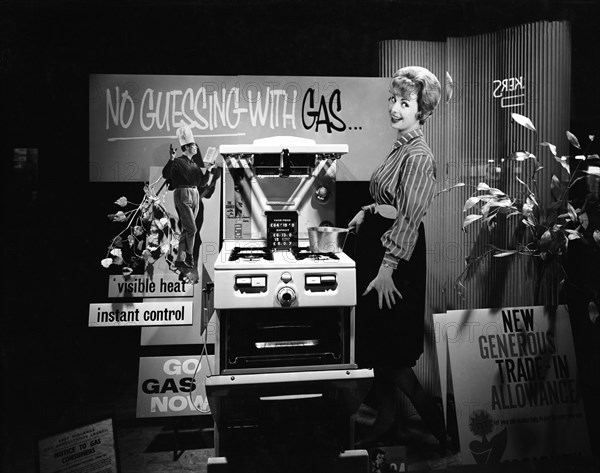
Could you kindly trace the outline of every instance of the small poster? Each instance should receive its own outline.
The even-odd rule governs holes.
[[[575,353],[572,339],[569,315],[565,306],[551,307],[536,306],[493,309],[456,310],[436,319],[441,322],[442,341],[447,344],[451,378],[448,382],[448,389],[453,389],[462,460],[464,464],[490,464],[509,461],[568,455],[584,456],[591,455],[587,426],[581,395],[578,388]]]
[[[101,421],[42,439],[38,443],[38,473],[119,473],[116,449],[115,434],[112,419],[106,419]]]
[[[273,212],[266,212],[267,220],[267,246],[274,250],[287,250],[298,246],[298,213],[294,211],[275,211]]]
[[[137,402],[137,417],[166,417],[198,415],[210,415],[210,409],[206,395],[205,384],[206,379],[214,370],[214,355],[200,354],[198,355],[154,357],[140,357]]]

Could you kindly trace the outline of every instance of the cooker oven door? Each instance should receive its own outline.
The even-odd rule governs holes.
[[[317,425],[336,426],[331,432],[342,433],[341,443],[350,449],[352,445],[352,435],[347,433],[352,416],[358,409],[362,401],[367,395],[373,380],[373,371],[369,369],[355,369],[353,370],[336,370],[228,375],[211,376],[206,379],[205,387],[216,429],[215,446],[219,455],[231,454],[230,448],[241,443],[247,443],[249,438],[254,438],[267,426],[273,427],[273,423],[281,422],[285,432],[300,425]],[[236,439],[241,435],[245,438],[241,442]]]
[[[345,307],[312,307],[308,308],[286,309],[281,308],[225,310],[219,311],[220,334],[219,344],[220,374],[240,374],[279,371],[294,371],[316,369],[355,369],[353,339],[353,309]]]

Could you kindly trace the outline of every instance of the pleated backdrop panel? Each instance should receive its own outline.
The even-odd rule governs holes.
[[[538,144],[545,141],[555,144],[566,153],[568,149],[565,132],[568,128],[570,116],[570,34],[568,24],[563,22],[541,22],[508,29],[490,35],[448,39],[448,67],[459,85],[465,76],[466,90],[448,108],[446,133],[448,152],[455,157],[460,174],[457,179],[468,184],[450,197],[444,213],[446,220],[445,231],[454,240],[462,242],[465,258],[481,255],[490,244],[500,248],[513,248],[522,240],[517,219],[499,220],[496,229],[489,231],[477,221],[462,232],[460,222],[466,214],[456,211],[472,193],[479,182],[484,182],[511,195],[527,196],[526,188],[517,178],[533,187],[532,180],[535,176],[541,200],[550,203],[550,184],[552,174],[562,175],[562,168],[553,158],[548,149]],[[475,308],[557,303],[558,275],[547,273],[539,299],[534,292],[536,275],[533,259],[520,256],[502,258],[485,258],[466,275],[462,298],[457,291],[447,292],[446,308]],[[464,259],[435,270],[444,271],[449,285],[465,268]],[[525,150],[534,154],[544,167],[534,176],[535,167],[532,160],[518,161],[510,155],[519,150]],[[513,112],[529,117],[538,132],[531,131],[510,119]]]
[[[463,205],[481,181],[508,193],[526,196],[524,186],[517,181],[517,177],[529,184],[534,176],[535,167],[532,160],[517,161],[510,155],[519,150],[526,150],[534,154],[545,168],[535,175],[542,198],[550,203],[550,185],[552,174],[565,178],[563,169],[553,158],[548,149],[538,144],[545,141],[555,144],[561,154],[569,154],[565,132],[568,128],[570,116],[570,31],[568,22],[538,22],[483,35],[460,38],[448,38],[446,42],[429,42],[390,40],[379,42],[379,74],[389,78],[397,68],[409,65],[425,66],[437,75],[445,90],[447,71],[453,80],[453,96],[447,103],[444,93],[440,106],[424,127],[425,136],[434,153],[438,168],[438,192],[461,182],[467,185],[437,195],[426,217],[428,279],[426,325],[427,329],[425,353],[416,368],[419,377],[429,392],[439,392],[435,351],[435,337],[439,337],[442,327],[432,327],[432,314],[456,309],[531,305],[535,303],[556,304],[560,276],[554,271],[545,275],[539,300],[534,295],[536,273],[531,259],[521,256],[502,258],[482,258],[466,272],[466,260],[483,254],[490,245],[512,249],[520,237],[516,220],[500,220],[492,232],[477,221],[462,231],[462,222],[467,213],[463,212]],[[533,132],[512,121],[513,112],[529,117],[538,131]],[[464,289],[455,284],[462,274]]]

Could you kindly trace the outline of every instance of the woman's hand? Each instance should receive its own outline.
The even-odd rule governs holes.
[[[354,217],[350,222],[348,225],[348,230],[352,233],[358,234],[360,227],[364,221],[365,216],[365,212],[361,209]]]
[[[381,265],[377,276],[369,284],[363,294],[363,296],[369,293],[373,289],[377,290],[378,296],[379,308],[382,309],[384,298],[389,310],[396,302],[396,295],[402,300],[402,295],[396,287],[392,278],[393,268]]]

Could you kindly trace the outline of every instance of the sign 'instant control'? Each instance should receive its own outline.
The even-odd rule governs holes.
[[[97,327],[138,326],[158,326],[181,325],[192,325],[193,321],[193,301],[160,301],[158,302],[122,303],[90,303],[88,327]]]

